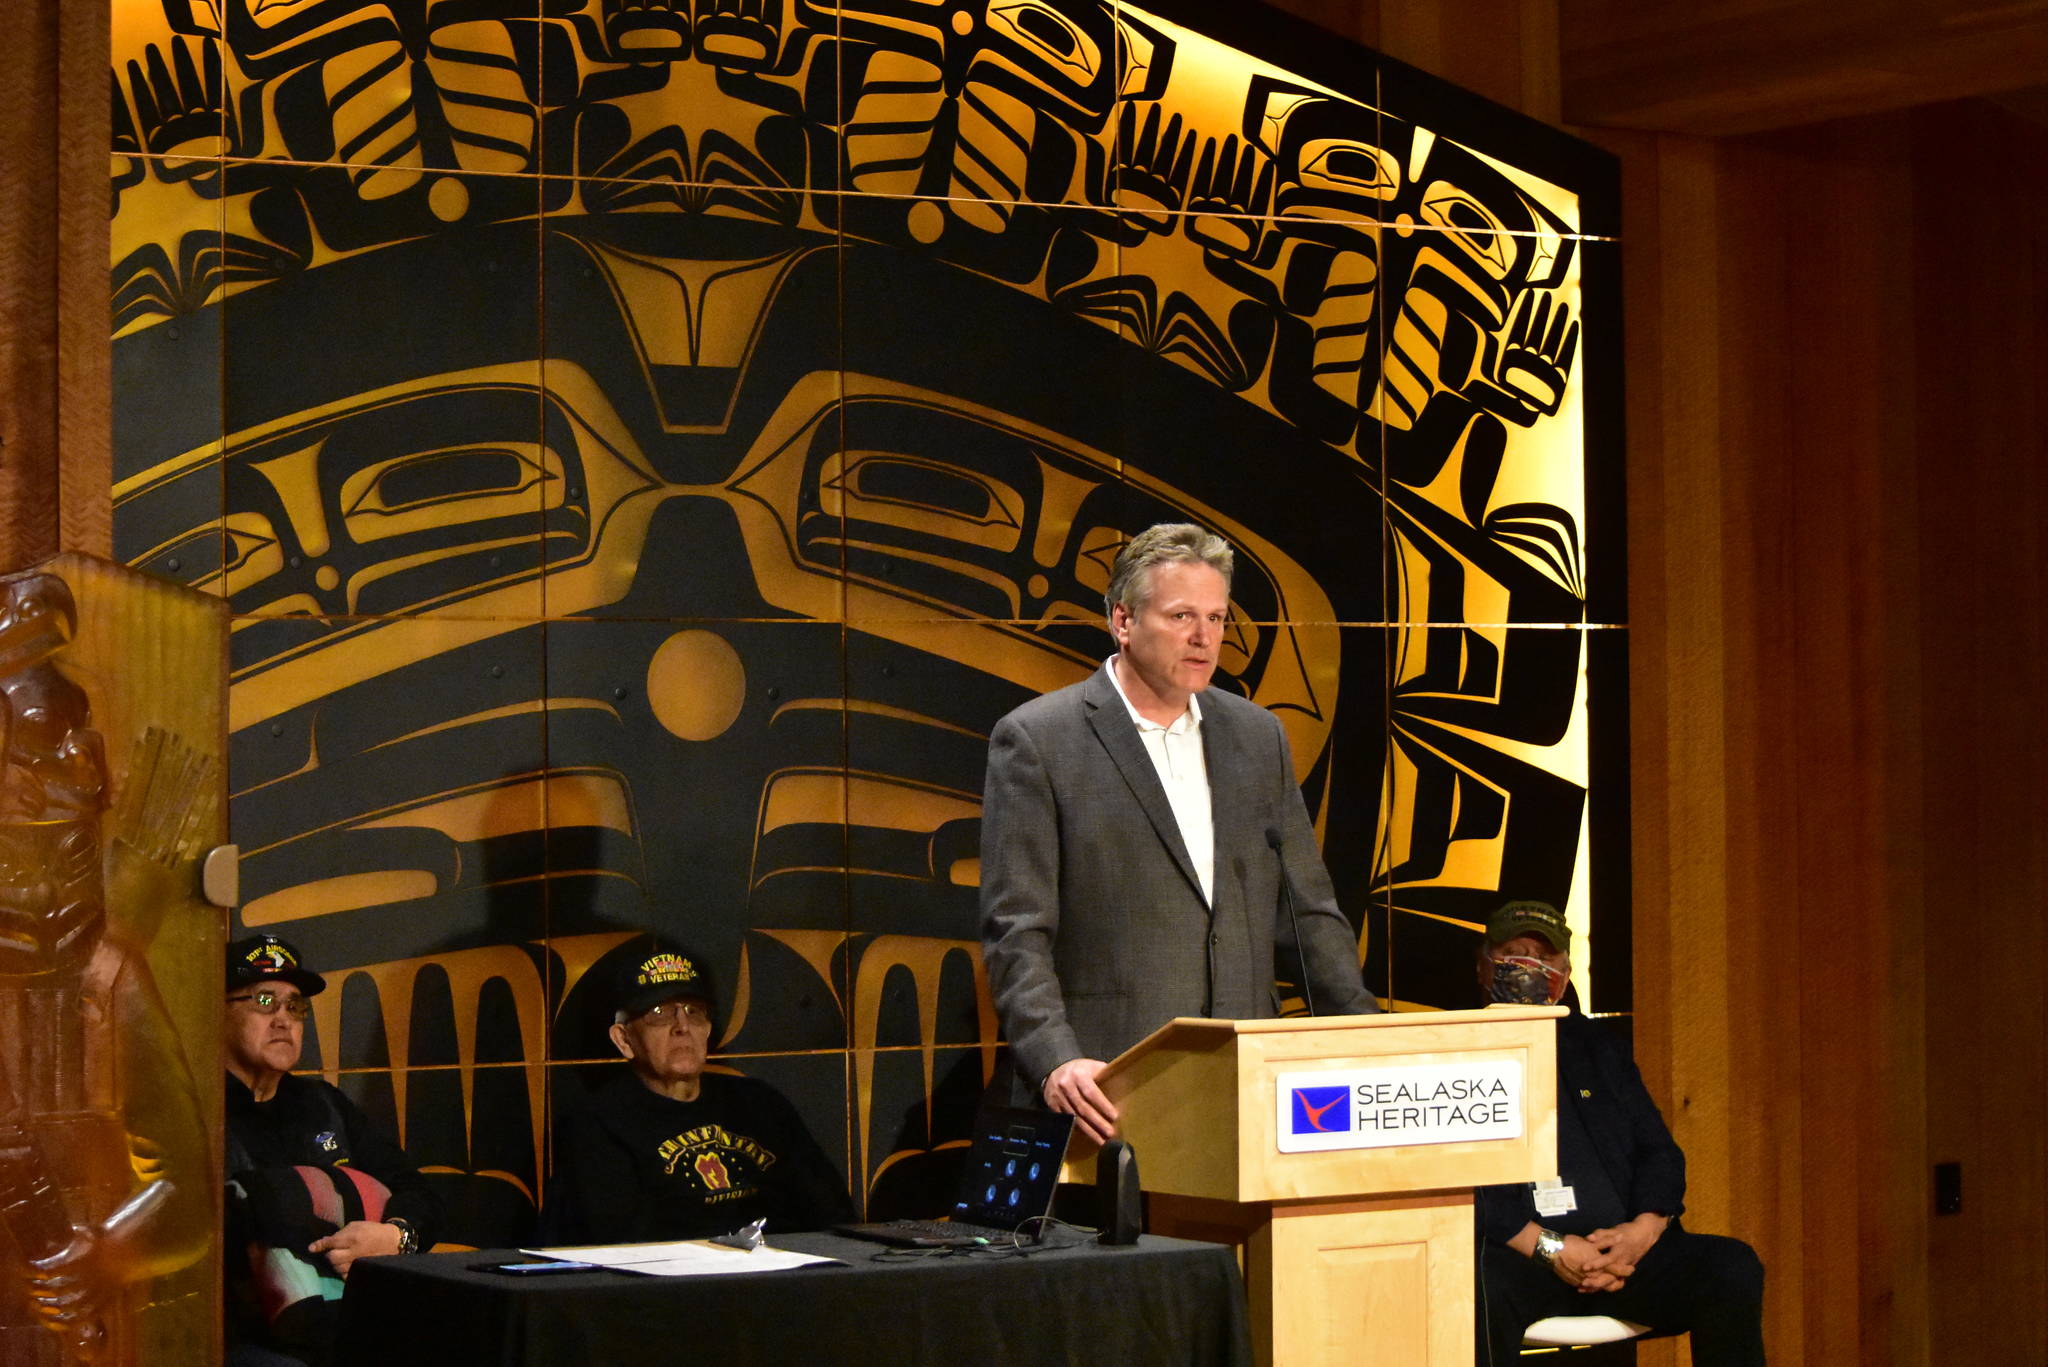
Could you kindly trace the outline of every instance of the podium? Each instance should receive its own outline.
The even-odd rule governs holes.
[[[1555,1020],[1565,1008],[1495,1006],[1483,1010],[1264,1020],[1175,1019],[1109,1063],[1097,1083],[1120,1110],[1119,1131],[1136,1152],[1152,1232],[1240,1246],[1259,1367],[1321,1367],[1370,1361],[1378,1367],[1468,1367],[1474,1359],[1474,1187],[1556,1175]],[[1077,1140],[1063,1175],[1072,1182],[1093,1180],[1093,1150]]]

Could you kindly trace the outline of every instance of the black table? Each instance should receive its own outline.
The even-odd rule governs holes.
[[[975,1254],[902,1260],[880,1246],[827,1233],[775,1237],[775,1246],[842,1259],[847,1264],[715,1277],[663,1278],[607,1271],[520,1278],[471,1269],[477,1264],[518,1259],[508,1250],[363,1259],[353,1268],[343,1306],[339,1362],[398,1367],[555,1367],[770,1366],[969,1364],[973,1367],[1062,1367],[1076,1363],[1148,1367],[1249,1367],[1251,1358],[1243,1288],[1232,1250],[1224,1246],[1147,1236],[1134,1246],[1111,1249],[1082,1238],[1022,1255]]]

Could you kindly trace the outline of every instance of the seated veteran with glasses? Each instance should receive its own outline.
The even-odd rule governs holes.
[[[414,1252],[424,1247],[438,1210],[436,1200],[401,1149],[374,1129],[361,1110],[333,1085],[291,1072],[299,1064],[312,998],[327,986],[323,977],[305,968],[293,946],[271,935],[255,935],[227,947],[223,1048],[226,1071],[226,1230],[224,1265],[227,1360],[229,1367],[323,1366],[331,1357],[343,1282],[356,1258]]]
[[[792,1105],[768,1084],[748,1077],[705,1071],[719,1003],[704,960],[684,948],[645,934],[615,950],[591,972],[610,976],[602,985],[614,1012],[609,1037],[630,1068],[597,1090],[583,1106],[565,1115],[554,1144],[555,1168],[547,1194],[542,1236],[551,1244],[599,1244],[702,1238],[731,1233],[765,1216],[769,1232],[811,1229],[854,1218],[844,1180],[820,1149]]]

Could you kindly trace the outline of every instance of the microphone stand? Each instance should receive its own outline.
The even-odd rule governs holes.
[[[1277,827],[1268,826],[1265,832],[1267,844],[1276,855],[1283,899],[1294,936],[1304,1001],[1311,1016],[1318,1014],[1313,999],[1310,977],[1292,886],[1292,882],[1285,860],[1283,837]]]

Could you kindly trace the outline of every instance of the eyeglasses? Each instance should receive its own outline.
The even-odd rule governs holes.
[[[309,999],[303,995],[284,996],[269,990],[260,990],[253,993],[225,998],[229,1002],[248,1001],[258,1014],[273,1015],[281,1008],[294,1020],[303,1021],[311,1015],[312,1007]]]
[[[642,1013],[642,1017],[665,1025],[678,1019],[694,1023],[710,1024],[710,1012],[708,1006],[696,1000],[674,1000],[658,1004]]]

